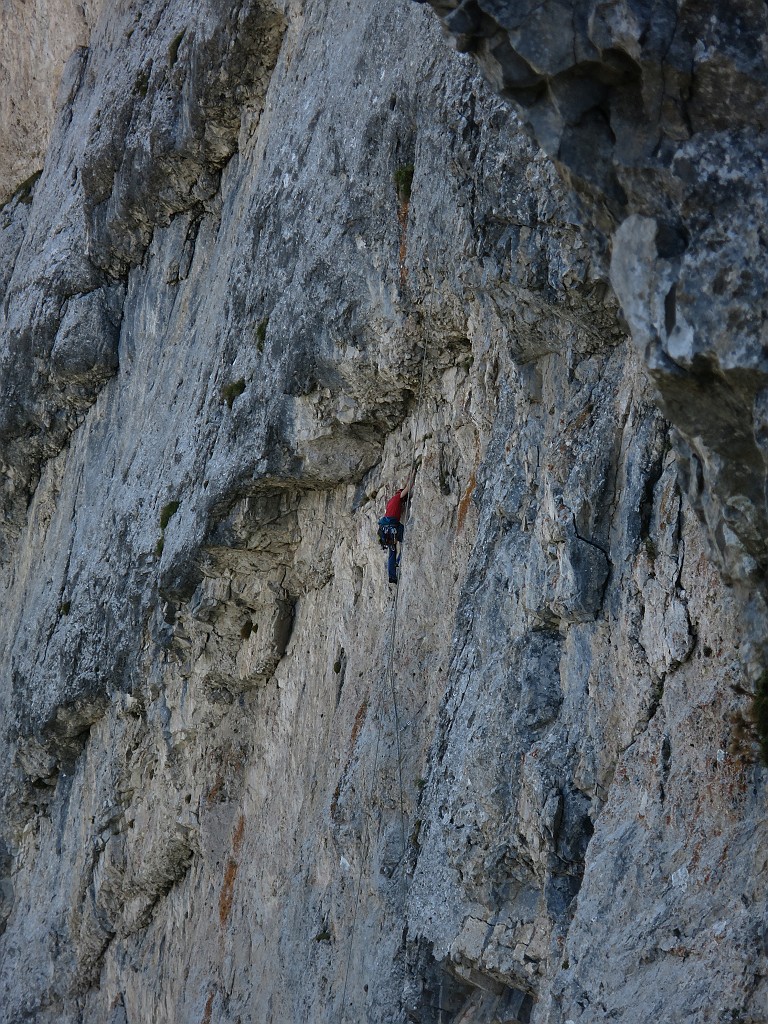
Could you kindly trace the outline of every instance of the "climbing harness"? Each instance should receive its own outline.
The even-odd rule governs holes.
[[[380,546],[386,550],[396,550],[399,531],[401,527],[400,521],[391,517],[384,516],[378,520],[378,529],[377,534]]]

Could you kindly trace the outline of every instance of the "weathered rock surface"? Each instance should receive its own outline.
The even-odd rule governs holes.
[[[579,194],[612,243],[611,278],[635,342],[656,383],[663,412],[681,433],[679,448],[690,501],[704,519],[726,575],[761,591],[755,615],[755,637],[762,632],[768,529],[764,446],[766,370],[764,311],[768,303],[765,251],[765,183],[768,164],[768,9],[754,0],[726,4],[615,2],[592,0],[434,0],[433,6],[460,49],[474,53],[497,89],[515,103],[539,143]],[[753,673],[760,674],[766,653],[761,639],[754,660]]]
[[[762,665],[763,516],[758,347],[763,301],[753,257],[764,223],[755,174],[738,161],[747,122],[728,127],[727,108],[697,101],[700,120],[679,140],[621,53],[675,81],[675,31],[659,12],[642,43],[643,5],[573,5],[577,58],[562,44],[565,7],[539,3],[525,24],[509,27],[510,4],[441,5],[448,27],[493,52],[505,75],[524,58],[538,77],[528,86],[495,79],[516,101],[530,87],[537,147],[507,101],[480,78],[472,58],[452,53],[428,7],[404,2],[196,3],[119,3],[68,63],[43,177],[4,208],[0,239],[3,532],[1,611],[0,1021],[7,1022],[468,1022],[765,1021],[768,998],[765,771],[733,724]],[[387,585],[374,524],[415,453],[421,458],[397,596]],[[652,113],[679,149],[717,137],[728,160],[694,163],[686,188],[651,145]],[[747,42],[723,7],[706,45],[710,69],[745,66]],[[742,190],[727,209],[708,187],[727,172]],[[715,298],[691,284],[709,266],[725,275]],[[637,173],[630,173],[632,103],[647,103],[635,139]],[[686,362],[675,330],[686,318],[697,354]],[[699,220],[709,203],[712,230],[733,232],[722,248]],[[592,108],[602,102],[609,130],[591,134]],[[595,151],[592,177],[568,151]],[[736,295],[740,272],[753,272],[756,290]],[[674,284],[675,323],[659,312]],[[751,124],[760,126],[762,94],[756,84]],[[727,319],[741,302],[751,323]]]
[[[86,44],[102,8],[102,0],[5,0],[0,11],[0,138],[4,139],[0,153],[0,205],[17,192],[27,196],[31,178],[41,170],[56,114],[56,97],[63,69],[74,50]]]

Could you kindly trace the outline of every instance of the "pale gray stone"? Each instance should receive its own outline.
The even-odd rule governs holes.
[[[503,98],[445,43],[431,10],[404,0],[225,5],[133,0],[108,11],[66,68],[43,176],[2,210],[0,354],[4,551],[0,589],[0,1020],[10,1022],[347,1022],[449,1024],[763,1020],[766,1001],[766,771],[734,721],[761,669],[765,627],[762,514],[766,403],[756,340],[764,304],[756,261],[765,218],[759,193],[761,75],[757,5],[731,24],[719,9],[708,29],[691,3],[681,5],[679,39],[667,6],[494,2],[437,5],[462,44],[478,50]],[[388,585],[375,522],[419,456],[397,590]],[[509,103],[529,98],[534,132],[556,161],[542,153]],[[751,112],[729,107],[739,81],[750,87]],[[675,150],[659,150],[654,110]]]

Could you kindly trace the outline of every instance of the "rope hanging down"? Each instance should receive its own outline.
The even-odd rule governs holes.
[[[401,863],[404,863],[407,850],[405,831],[404,796],[399,718],[396,691],[394,683],[394,650],[399,600],[399,585],[395,593],[389,648],[388,667],[387,672],[392,700],[395,729],[398,772],[400,821],[401,825]],[[417,441],[423,405],[427,350],[427,343],[425,339],[422,353],[420,383],[416,417],[413,425],[410,472],[413,483],[406,511],[405,527],[409,525],[411,521],[416,490],[415,477]],[[432,324],[434,297],[434,286],[430,293],[430,307],[428,323]],[[405,541],[405,530],[400,547],[402,557]]]
[[[401,843],[401,853],[400,864],[404,866],[407,849],[405,829],[404,790],[403,785],[399,717],[394,679],[394,651],[398,613],[400,586],[395,591],[388,648],[387,673],[392,698],[395,730],[398,772]],[[370,845],[370,831],[367,827],[361,854],[349,947],[343,986],[339,1024],[344,1024],[346,1013],[346,999],[362,886],[363,865],[367,862]],[[411,473],[416,465],[416,447],[423,402],[427,349],[426,340],[423,348],[419,395],[416,418],[414,424],[411,448]],[[381,731],[378,731],[374,754],[374,758],[369,805],[371,801],[377,770]],[[412,513],[414,486],[407,507],[406,525],[411,521]],[[433,288],[430,298],[430,323],[431,323],[434,298]],[[405,885],[405,875],[403,871],[402,876],[403,888]],[[401,556],[405,543],[401,542]]]

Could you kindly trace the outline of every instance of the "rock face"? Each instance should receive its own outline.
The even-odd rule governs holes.
[[[41,170],[55,117],[57,92],[64,66],[74,49],[87,43],[102,7],[102,0],[69,1],[63,0],[5,0],[0,13],[0,134],[4,142],[0,156],[0,203],[4,203],[16,192],[27,195],[31,184],[29,180]]]
[[[3,549],[1,612],[0,1020],[4,1022],[377,1022],[585,1024],[607,1021],[765,1022],[768,999],[766,776],[744,717],[760,711],[765,629],[761,266],[754,260],[765,224],[760,185],[764,6],[680,7],[677,21],[634,4],[434,4],[491,75],[448,47],[429,7],[396,0],[212,3],[127,1],[108,10],[67,64],[43,176],[4,207],[0,238]],[[388,587],[375,522],[415,456],[421,457],[397,588]],[[751,103],[728,111],[738,81]]]
[[[536,139],[588,206],[592,218],[612,240],[611,278],[633,337],[657,387],[662,411],[678,430],[689,499],[706,522],[726,575],[763,591],[768,530],[764,441],[767,374],[764,316],[768,295],[765,267],[765,181],[768,168],[768,10],[756,0],[741,0],[736,4],[601,2],[590,0],[545,0],[537,3],[502,0],[437,0],[432,4],[461,50],[474,53],[498,90],[516,104]],[[762,642],[754,660],[758,675],[765,655]]]

